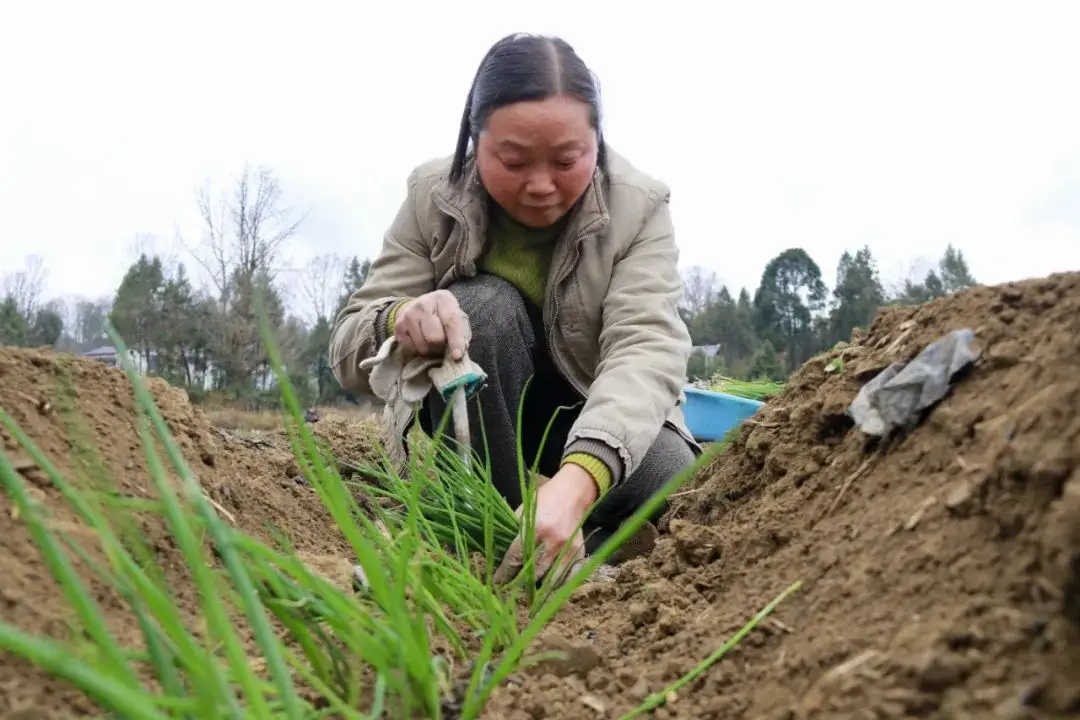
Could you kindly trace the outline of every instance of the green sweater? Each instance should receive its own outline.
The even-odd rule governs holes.
[[[565,220],[547,228],[533,228],[520,223],[496,206],[489,219],[487,248],[480,266],[482,271],[500,277],[514,285],[528,300],[538,307],[543,307],[545,287],[555,244],[565,226]]]
[[[566,218],[547,228],[533,228],[519,223],[493,202],[493,209],[489,218],[487,246],[479,268],[484,272],[502,278],[516,287],[526,299],[538,306],[543,306],[546,283],[556,241],[565,228]],[[574,453],[565,457],[562,464],[572,463],[586,470],[596,482],[600,496],[610,488],[612,471],[599,459],[583,453]],[[397,311],[408,299],[402,299],[392,308],[387,317],[388,330],[392,332]]]

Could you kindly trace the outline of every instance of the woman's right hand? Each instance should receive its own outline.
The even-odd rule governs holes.
[[[394,336],[406,349],[423,356],[442,356],[448,348],[454,360],[462,360],[466,347],[463,314],[453,294],[446,290],[437,290],[414,298],[398,309],[394,321]]]

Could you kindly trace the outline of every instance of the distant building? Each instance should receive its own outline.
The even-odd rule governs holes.
[[[119,357],[115,347],[106,345],[80,353],[80,356],[98,360],[110,367],[119,367]],[[141,354],[129,349],[128,354],[131,362],[137,371],[143,373],[148,372],[147,361]],[[153,372],[156,368],[156,353],[151,350],[149,361],[149,371]]]
[[[157,372],[157,351],[150,350],[148,358],[136,351],[129,349],[128,353],[131,363],[137,372],[144,374]],[[80,356],[98,360],[110,367],[119,367],[118,356],[115,346],[102,346],[79,354]],[[204,390],[211,390],[214,386],[215,367],[211,363],[200,371],[195,368],[191,368],[190,377],[194,379],[193,386],[199,386]],[[257,373],[252,377],[254,386],[261,391],[271,390],[277,384],[273,373],[267,369],[263,372]]]
[[[116,367],[118,358],[116,348],[112,346],[102,346],[91,350],[80,353],[81,356],[99,360],[110,367]]]

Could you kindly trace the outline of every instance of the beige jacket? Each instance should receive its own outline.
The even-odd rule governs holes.
[[[568,446],[576,441],[600,441],[617,452],[623,468],[613,468],[613,484],[637,470],[665,421],[695,446],[680,412],[691,340],[677,309],[682,291],[667,185],[642,173],[609,149],[609,174],[598,171],[556,246],[546,287],[543,313],[550,353],[563,375],[587,399],[568,437]],[[354,293],[337,319],[329,347],[334,374],[345,390],[370,394],[368,379],[358,363],[376,353],[384,332],[378,319],[397,298],[415,297],[475,275],[485,247],[488,197],[471,162],[460,186],[448,184],[449,157],[422,164],[408,177],[408,194],[384,239],[364,286]]]

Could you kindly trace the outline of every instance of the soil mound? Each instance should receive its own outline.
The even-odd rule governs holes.
[[[536,672],[500,692],[490,717],[616,718],[696,666],[794,580],[804,586],[738,647],[656,713],[657,718],[1019,718],[1080,717],[1080,273],[994,287],[981,287],[919,307],[887,309],[851,344],[808,362],[751,422],[733,447],[675,502],[653,556],[622,565],[613,583],[586,585],[552,628],[567,642],[587,645],[599,658],[587,672],[561,677]],[[860,387],[895,360],[909,360],[938,337],[964,327],[975,330],[982,357],[946,398],[906,435],[878,444],[860,432],[844,414]]]
[[[124,373],[95,361],[45,351],[0,349],[0,405],[71,482],[86,478],[94,461],[87,452],[94,450],[119,495],[135,498],[152,498],[152,485],[135,423],[135,404],[131,385]],[[283,438],[253,439],[212,428],[201,411],[191,406],[185,393],[160,380],[147,381],[160,410],[207,493],[227,517],[247,533],[273,543],[283,535],[301,553],[318,563],[320,558],[345,558],[351,555],[313,489],[304,482]],[[67,637],[70,611],[22,522],[13,517],[13,507],[6,494],[0,491],[0,618],[27,631]],[[64,683],[50,679],[19,660],[0,654],[0,718],[68,717],[95,709]],[[0,430],[4,447],[28,481],[29,488],[54,519],[77,538],[82,526],[46,477],[30,464],[7,432]],[[140,528],[160,557],[171,582],[175,578],[179,604],[194,613],[198,601],[185,585],[186,576],[163,519],[148,515]],[[117,613],[107,620],[122,639],[139,637],[125,605],[104,602],[102,585],[90,583],[105,610]]]

